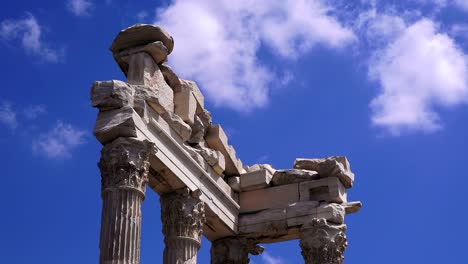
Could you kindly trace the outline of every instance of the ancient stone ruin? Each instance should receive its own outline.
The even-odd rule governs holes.
[[[114,40],[111,49],[116,62],[127,78],[127,82],[115,80],[94,82],[91,91],[92,106],[99,109],[94,131],[96,137],[103,145],[99,166],[102,177],[102,197],[103,203],[100,242],[100,264],[140,264],[141,208],[147,186],[160,195],[162,221],[165,246],[163,264],[196,263],[202,235],[212,242],[211,253],[211,264],[238,264],[249,263],[249,254],[261,254],[264,250],[258,243],[270,243],[298,239],[305,263],[324,264],[334,264],[343,263],[343,254],[347,246],[345,215],[356,212],[361,208],[361,202],[348,202],[346,190],[353,185],[354,175],[346,158],[336,156],[320,159],[295,159],[294,169],[278,170],[267,164],[243,165],[220,124],[213,124],[210,112],[205,109],[203,95],[195,82],[181,79],[164,63],[174,47],[174,39],[164,30],[158,26],[137,24],[121,31]]]

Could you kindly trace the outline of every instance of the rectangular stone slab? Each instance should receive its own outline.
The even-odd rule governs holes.
[[[209,127],[207,134],[205,138],[207,145],[211,148],[222,152],[225,157],[226,165],[225,174],[229,176],[237,176],[241,174],[243,170],[242,169],[242,162],[236,157],[236,153],[233,147],[228,144],[228,139],[224,131],[220,125],[213,125]]]
[[[340,180],[336,177],[330,177],[322,179],[304,182],[299,183],[300,195],[300,201],[323,201],[340,203],[347,202],[347,197],[346,190]]]
[[[136,137],[138,133],[137,130],[137,124],[143,125],[143,122],[138,114],[130,107],[122,107],[124,108],[108,111],[99,112],[98,116],[93,132],[96,138],[103,144],[110,142],[119,137]]]
[[[91,89],[91,94],[92,106],[98,108],[102,111],[106,111],[118,109],[125,106],[133,106],[133,96],[134,92],[132,87],[128,84],[124,82],[115,80],[111,80],[109,81],[95,81]]]
[[[239,234],[249,234],[249,236],[275,236],[286,235],[288,230],[287,221],[287,211],[284,207],[280,209],[275,209],[265,210],[255,214],[251,214],[241,215],[239,218]]]
[[[337,224],[344,224],[345,209],[341,205],[335,204],[321,204],[311,201],[313,202],[300,202],[291,204],[283,208],[271,209],[264,210],[256,213],[242,214],[239,217],[239,234],[246,235],[249,237],[278,237],[288,235],[289,229],[293,229],[306,223],[314,218],[323,218],[330,222]],[[295,239],[290,237],[287,239]]]
[[[298,182],[293,184],[285,185],[274,187],[267,188],[244,192],[239,193],[240,213],[254,212],[263,210],[271,208],[278,208],[285,207],[292,203],[299,202],[299,186]]]
[[[344,224],[345,208],[338,204],[324,204],[318,205],[318,203],[314,201],[308,202],[302,202],[291,204],[288,208],[287,213],[288,223],[288,227],[300,226],[313,218],[324,218],[328,221],[338,224]]]
[[[308,170],[317,171],[320,177],[320,178],[331,177],[338,177],[346,188],[351,188],[353,184],[354,180],[354,173],[351,172],[349,163],[346,157],[340,156],[330,156],[332,157],[317,159],[309,159],[299,158],[295,160],[294,165],[294,169],[301,169]]]
[[[247,191],[251,190],[262,189],[268,187],[270,182],[272,178],[272,172],[266,169],[261,169],[259,170],[250,172],[242,174],[241,173],[240,180],[240,186],[242,191]]]
[[[180,89],[190,90],[193,94],[196,99],[197,102],[199,107],[202,109],[204,109],[204,97],[198,86],[194,81],[186,80],[180,80],[181,84],[181,85]]]
[[[186,122],[191,125],[193,125],[194,124],[194,120],[197,108],[197,102],[193,94],[190,90],[185,89],[181,89],[174,94],[174,107],[175,113],[179,116]]]

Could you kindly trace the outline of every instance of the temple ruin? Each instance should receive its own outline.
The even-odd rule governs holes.
[[[204,96],[195,82],[179,78],[170,67],[164,64],[174,47],[174,40],[164,29],[151,25],[137,24],[121,31],[114,40],[111,47],[114,58],[128,80],[95,81],[91,89],[92,106],[100,109],[93,133],[103,145],[99,164],[102,180],[102,212],[100,242],[100,264],[140,264],[141,208],[147,186],[160,195],[161,213],[165,247],[162,262],[166,264],[197,264],[197,253],[201,246],[202,235],[212,242],[211,253],[211,264],[240,264],[249,263],[249,254],[261,254],[264,249],[257,244],[299,240],[305,263],[324,264],[343,264],[343,255],[347,245],[345,215],[356,212],[361,208],[361,202],[348,202],[346,191],[353,186],[354,175],[346,158],[337,156],[319,159],[296,159],[292,169],[278,170],[267,164],[243,165],[222,127],[212,123],[211,113],[204,108]]]

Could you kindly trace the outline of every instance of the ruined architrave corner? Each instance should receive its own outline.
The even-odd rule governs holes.
[[[127,82],[115,80],[94,82],[91,89],[92,106],[100,109],[93,133],[103,145],[99,166],[102,177],[102,197],[103,203],[100,242],[100,264],[140,264],[141,208],[147,185],[160,195],[162,221],[165,246],[163,264],[196,263],[202,235],[212,242],[211,253],[211,264],[240,264],[249,263],[249,254],[261,254],[264,249],[258,243],[270,243],[298,239],[305,263],[324,264],[342,264],[347,243],[344,220],[345,215],[359,211],[361,202],[348,202],[346,191],[353,186],[354,175],[346,158],[336,156],[320,159],[296,159],[293,169],[277,170],[267,164],[243,165],[220,124],[213,124],[210,112],[204,108],[204,98],[196,82],[180,79],[169,66],[164,64],[174,47],[174,40],[164,29],[151,25],[137,24],[121,31],[114,40],[111,49],[115,60],[127,78]]]

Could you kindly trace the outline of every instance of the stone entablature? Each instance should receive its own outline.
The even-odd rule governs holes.
[[[91,91],[92,105],[100,110],[94,129],[95,137],[104,145],[99,166],[101,170],[103,206],[101,233],[101,263],[140,263],[141,204],[144,199],[146,185],[161,195],[162,222],[165,239],[164,263],[196,263],[196,254],[199,248],[202,234],[212,241],[212,263],[249,263],[248,254],[259,254],[264,250],[256,244],[299,239],[305,263],[342,263],[346,243],[344,219],[346,214],[360,210],[361,202],[348,202],[346,191],[353,186],[354,175],[346,158],[337,156],[321,159],[296,159],[293,169],[277,170],[267,164],[243,166],[222,127],[213,123],[210,112],[204,108],[204,98],[196,82],[180,79],[171,68],[164,64],[174,47],[174,39],[160,27],[138,24],[123,30],[116,37],[111,48],[115,60],[127,78],[126,82],[115,80],[94,82]]]

